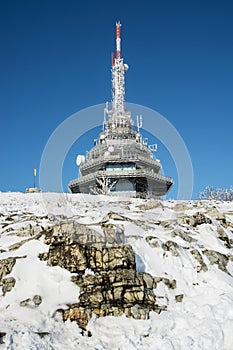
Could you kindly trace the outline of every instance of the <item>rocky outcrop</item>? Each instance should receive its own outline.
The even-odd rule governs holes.
[[[212,220],[202,213],[201,212],[197,212],[197,213],[190,216],[182,217],[182,219],[180,221],[181,224],[190,225],[188,226],[196,227],[197,225],[206,224],[211,224],[212,222]]]
[[[194,249],[190,251],[192,252],[191,253],[195,259],[196,259],[199,264],[198,269],[198,271],[202,271],[201,270],[205,272],[208,271],[207,265],[205,263],[202,257],[202,256],[198,250]]]
[[[186,242],[190,243],[193,242],[197,241],[197,240],[193,238],[185,232],[181,230],[175,229],[177,230],[174,230],[171,234],[172,237],[176,237],[177,235],[179,237]]]
[[[205,250],[203,253],[206,255],[211,265],[216,264],[218,265],[218,268],[227,273],[229,273],[226,267],[229,261],[229,257],[224,254],[222,254],[219,252],[212,250]]]
[[[163,247],[164,251],[169,251],[171,252],[173,256],[179,256],[178,250],[178,246],[179,247],[177,243],[169,240],[169,241],[166,242],[162,244],[162,249]]]
[[[149,317],[149,311],[153,310],[159,313],[164,307],[157,306],[153,289],[156,288],[156,282],[150,274],[136,271],[135,255],[131,246],[126,244],[119,245],[116,237],[112,246],[108,246],[104,245],[106,234],[100,237],[98,234],[88,227],[69,222],[49,229],[46,235],[45,242],[50,244],[48,253],[39,255],[42,260],[47,260],[48,265],[53,266],[60,266],[75,274],[72,277],[72,281],[80,287],[80,294],[76,304],[68,305],[67,310],[59,310],[62,314],[64,320],[75,320],[81,328],[85,329],[93,313],[100,317],[109,315],[116,316],[124,314],[129,317],[133,317],[137,319],[145,319]],[[87,235],[85,239],[79,239],[85,234]],[[102,242],[95,242],[101,238],[104,239]],[[175,288],[174,281],[171,288]],[[169,285],[169,279],[165,282]]]
[[[97,269],[94,275],[78,276],[73,277],[73,281],[80,286],[80,291],[79,304],[69,306],[68,310],[63,311],[63,318],[66,319],[76,320],[81,327],[85,328],[92,315],[92,312],[98,316],[119,316],[124,313],[128,316],[140,319],[144,319],[148,318],[150,310],[158,311],[158,307],[155,303],[155,298],[153,290],[154,284],[154,280],[152,276],[146,273],[137,273],[134,265],[128,268],[122,264],[118,267],[116,262],[115,267],[112,266],[107,269],[97,268]],[[127,249],[127,253],[130,262],[134,254]]]
[[[16,281],[14,277],[7,277],[9,278],[4,278],[2,281],[2,290],[4,296],[6,293],[11,291],[15,285]]]
[[[66,221],[60,221],[55,225],[49,228],[44,232],[46,236],[45,241],[46,244],[51,244],[55,245],[60,243],[65,242],[69,244],[74,243],[78,243],[82,245],[88,245],[99,244],[103,245],[112,244],[119,244],[124,243],[124,230],[122,226],[108,223],[106,222],[109,220],[106,216],[101,222],[94,224],[102,230],[97,230],[84,224],[80,224],[71,219],[67,219]]]
[[[5,276],[11,272],[15,264],[16,260],[16,258],[14,257],[8,257],[10,258],[0,260],[0,285],[2,285],[2,280]]]
[[[24,258],[24,256],[22,257],[11,257],[4,259],[0,260],[0,285],[2,288],[2,292],[4,296],[7,292],[9,292],[14,288],[16,281],[14,277],[4,277],[11,273],[12,270],[15,264],[17,259]]]

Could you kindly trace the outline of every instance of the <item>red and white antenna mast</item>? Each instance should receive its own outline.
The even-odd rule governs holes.
[[[112,65],[111,69],[112,75],[112,109],[109,111],[107,103],[105,110],[105,115],[109,115],[109,122],[107,123],[110,128],[114,128],[116,124],[119,125],[119,120],[122,122],[124,118],[124,125],[132,125],[133,123],[130,112],[125,109],[125,73],[129,68],[127,64],[124,64],[123,59],[121,56],[121,23],[118,21],[116,24],[116,55],[112,54]],[[106,123],[106,119],[104,119],[104,126]]]
[[[129,66],[123,63],[123,58],[121,58],[121,23],[117,21],[116,26],[116,58],[114,58],[114,54],[112,54],[112,107],[114,112],[117,112],[122,114],[124,112],[125,90],[125,71],[127,71],[128,67]]]
[[[121,54],[121,45],[120,30],[121,25],[120,22],[117,22],[116,25],[116,58],[120,58]]]

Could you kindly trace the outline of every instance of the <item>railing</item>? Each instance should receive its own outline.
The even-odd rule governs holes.
[[[102,171],[98,171],[84,176],[70,181],[69,186],[73,186],[73,185],[85,183],[90,181],[94,181],[96,178],[101,177],[113,178],[117,177],[121,178],[128,177],[145,177],[149,179],[155,180],[155,179],[161,182],[167,181],[165,182],[173,183],[173,180],[170,178],[160,174],[156,174],[151,171],[149,171],[141,169],[132,170],[132,169],[128,170],[122,169],[124,170],[118,170],[118,169],[111,172]]]
[[[148,164],[152,166],[152,165],[161,168],[161,163],[156,160],[144,157],[140,155],[137,155],[130,153],[123,152],[125,153],[121,155],[117,154],[114,155],[114,154],[105,155],[97,158],[92,159],[85,163],[81,166],[81,170],[84,170],[91,166],[92,167],[105,162],[106,161],[112,161],[123,160],[127,159],[128,162],[138,160],[136,161],[141,161]]]

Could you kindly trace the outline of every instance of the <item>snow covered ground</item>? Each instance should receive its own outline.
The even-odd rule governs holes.
[[[233,344],[233,203],[226,203],[202,201],[164,201],[158,202],[139,199],[67,194],[40,194],[0,193],[0,260],[16,257],[16,261],[10,273],[2,274],[1,279],[13,277],[16,282],[11,291],[0,293],[0,349],[88,349],[106,349],[201,350],[233,350]],[[48,246],[44,242],[42,231],[65,217],[72,217],[79,223],[92,226],[98,223],[110,212],[119,213],[123,218],[116,222],[124,226],[126,242],[132,246],[136,255],[137,269],[149,273],[153,276],[176,281],[176,288],[170,288],[161,280],[154,291],[158,304],[167,306],[167,310],[158,314],[152,311],[148,320],[136,320],[125,316],[115,317],[111,316],[98,318],[93,316],[87,327],[93,336],[83,335],[75,322],[63,322],[55,310],[77,301],[79,296],[79,287],[71,281],[71,273],[57,266],[49,266],[38,258],[38,254],[48,252]],[[38,295],[42,297],[42,303],[35,302]]]

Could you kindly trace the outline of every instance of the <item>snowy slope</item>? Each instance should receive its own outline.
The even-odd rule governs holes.
[[[0,348],[5,349],[123,349],[183,350],[187,349],[200,350],[233,350],[233,255],[232,251],[233,241],[233,204],[203,201],[165,201],[159,202],[129,198],[121,199],[102,196],[49,194],[0,193],[0,260],[11,257],[17,259],[10,273],[4,275],[4,278],[14,278],[15,284],[11,291],[0,293],[0,338],[3,343]],[[38,258],[39,253],[48,252],[48,246],[44,242],[43,230],[66,217],[72,217],[79,223],[95,227],[110,212],[121,214],[118,218],[110,218],[109,221],[124,226],[126,243],[131,244],[136,255],[137,271],[147,272],[158,279],[157,288],[154,290],[158,304],[167,306],[167,310],[160,313],[150,312],[149,320],[136,320],[125,316],[117,317],[99,317],[93,316],[87,327],[93,336],[82,335],[80,329],[75,322],[63,322],[55,310],[77,301],[79,296],[79,287],[71,281],[72,273],[57,266],[49,266]],[[166,282],[176,280],[176,288],[170,288]],[[35,299],[39,295],[43,301],[37,304]]]

